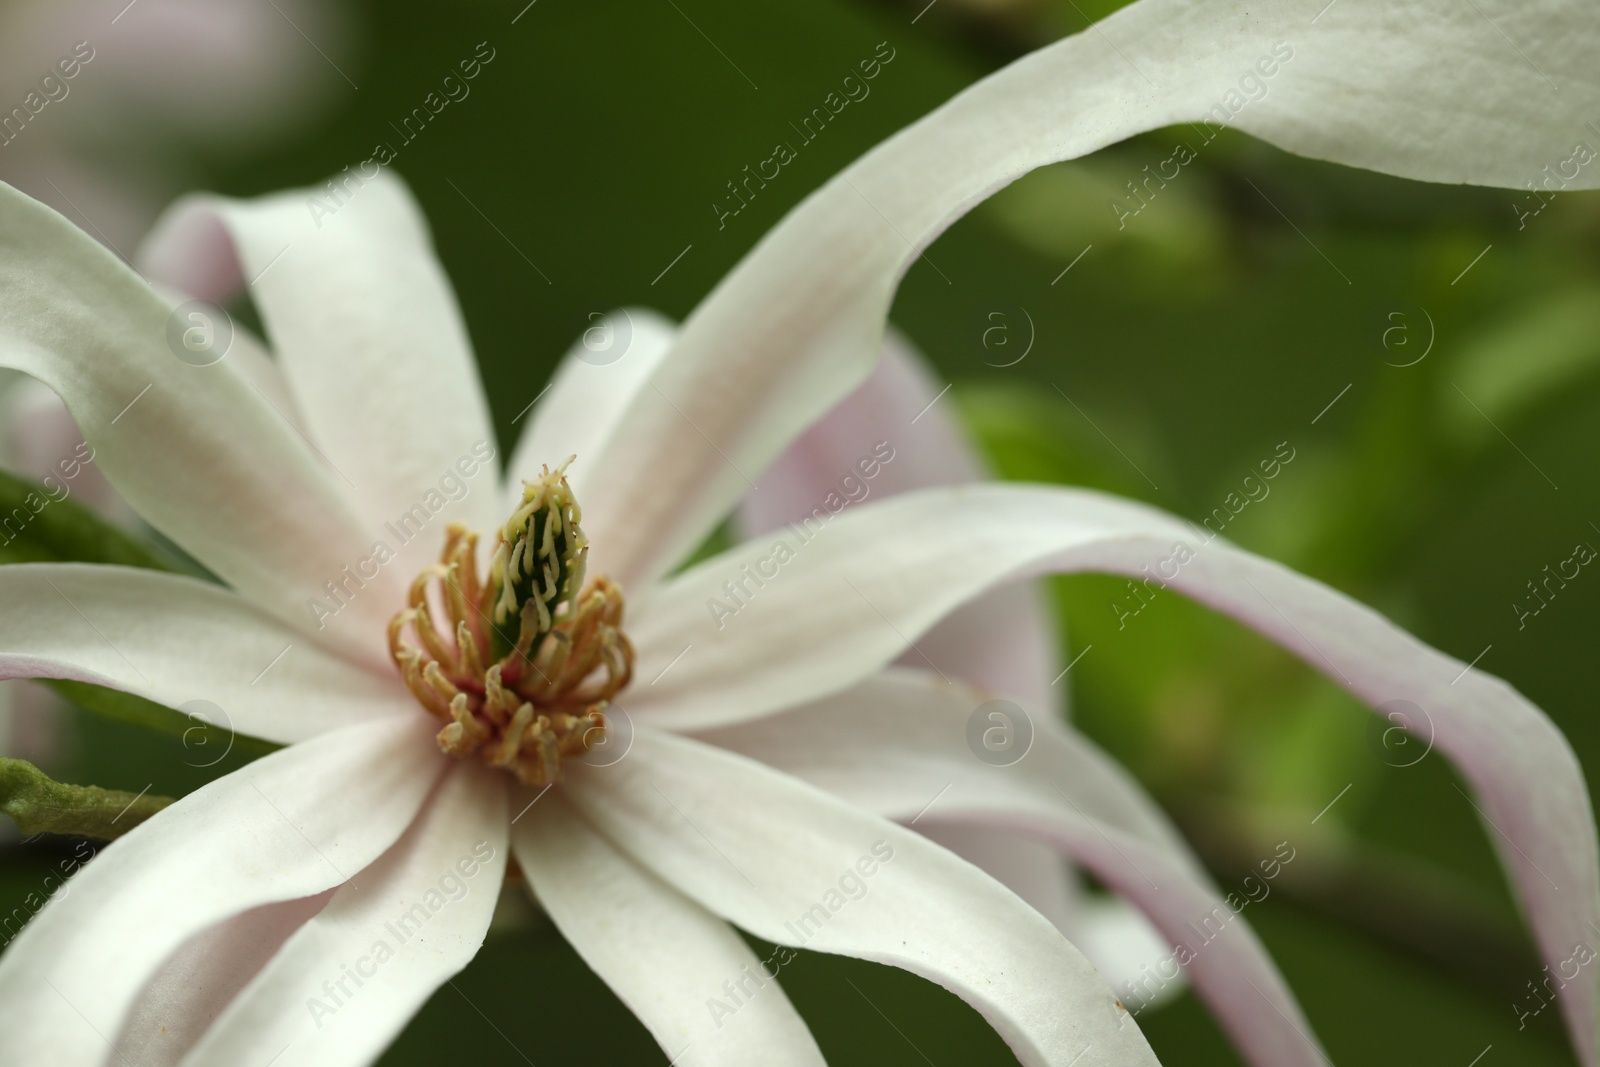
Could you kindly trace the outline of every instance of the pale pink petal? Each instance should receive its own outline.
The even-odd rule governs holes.
[[[669,320],[650,309],[626,307],[591,322],[566,355],[545,392],[538,397],[521,438],[512,455],[506,474],[507,511],[521,498],[522,481],[535,479],[544,465],[554,468],[573,455],[577,457],[568,476],[580,501],[585,497],[586,477],[601,446],[617,431],[621,416],[670,349],[677,327]]]
[[[167,343],[173,308],[111,254],[54,212],[0,184],[0,289],[8,295],[0,308],[0,364],[27,372],[61,395],[95,457],[122,496],[148,521],[246,596],[311,633],[317,628],[306,601],[366,553],[371,543],[339,482],[292,427],[227,359],[201,368],[180,360]],[[371,594],[338,615],[320,635],[378,660],[383,657],[382,625],[395,605]]]
[[[1115,990],[1143,979],[1146,968],[1160,963],[1172,950],[1149,920],[1121,899],[1088,893],[1079,883],[1060,849],[1040,841],[986,824],[970,824],[936,814],[942,803],[936,802],[929,812],[900,817],[922,834],[979,867],[1014,892],[1053,923],[1082,952]],[[1180,993],[1187,985],[1181,976],[1157,989],[1151,1000],[1158,1002]]]
[[[922,837],[756,762],[692,740],[640,728],[629,756],[609,767],[576,767],[565,789],[574,805],[616,846],[686,896],[745,930],[771,942],[888,963],[937,982],[978,1009],[1025,1065],[1104,1067],[1156,1063],[1143,1037],[1091,966],[1049,922],[982,871]],[[715,989],[693,989],[694,996],[712,996]]]
[[[1084,904],[1083,893],[1070,874],[1069,867],[1059,851],[1024,837],[944,819],[930,811],[911,813],[901,819],[924,836],[968,860],[1005,885],[1056,926],[1070,940],[1078,944],[1074,931],[1080,920]],[[1084,952],[1113,986],[1115,980],[1092,954]],[[737,736],[725,746],[738,750]]]
[[[92,564],[17,564],[0,569],[0,678],[66,678],[108,686],[192,713],[197,720],[240,733],[286,744],[359,722],[416,715],[417,707],[394,670],[375,673],[353,665],[224,588],[188,577],[148,570]]]
[[[1157,510],[1091,492],[1048,487],[988,484],[900,495],[840,516],[824,537],[798,547],[779,575],[720,630],[707,605],[726,577],[765,557],[764,545],[745,545],[679,575],[636,610],[633,628],[640,677],[655,679],[632,698],[629,712],[653,725],[688,729],[747,719],[850,685],[899,656],[923,632],[964,601],[999,583],[1047,573],[1108,572],[1139,578],[1147,596],[1165,583],[1268,635],[1373,707],[1403,699],[1424,711],[1420,728],[1472,785],[1478,799],[1462,798],[1483,816],[1532,924],[1542,954],[1555,968],[1600,920],[1600,886],[1595,827],[1582,771],[1567,741],[1544,714],[1507,684],[1425,645],[1372,610],[1317,582],[1232,546]],[[1591,1063],[1596,975],[1586,972],[1569,983],[1562,1000],[1577,1048]]]
[[[896,819],[917,818],[926,809],[980,832],[1021,832],[1060,850],[1143,911],[1168,942],[1162,950],[1131,961],[1113,956],[1122,972],[1102,970],[1126,1006],[1136,1012],[1177,990],[1181,964],[1246,1059],[1258,1067],[1322,1067],[1323,1055],[1285,982],[1245,922],[1232,910],[1154,803],[1121,768],[1087,741],[1052,723],[1038,723],[1026,754],[1009,766],[995,766],[977,757],[967,731],[988,697],[980,691],[945,683],[929,672],[891,669],[836,697],[774,717],[708,733],[704,737],[827,790],[862,808]],[[1109,946],[1121,954],[1140,943],[1125,937]],[[1106,930],[1085,931],[1103,938]]]
[[[59,79],[66,94],[48,106],[5,153],[30,149],[36,138],[96,141],[104,148],[108,137],[204,135],[210,148],[224,138],[261,139],[285,124],[313,122],[311,107],[332,93],[355,94],[333,63],[360,78],[349,52],[352,5],[304,0],[220,4],[197,0],[82,0],[71,5],[35,4],[6,5],[0,31],[0,84],[5,99],[19,102],[62,58],[90,56],[71,78]]]
[[[983,462],[958,425],[946,388],[906,339],[890,329],[878,365],[866,382],[802,435],[759,479],[759,489],[746,496],[737,515],[740,534],[754,538],[793,523],[823,530],[839,510],[910,490],[976,481],[988,477]],[[1015,584],[991,591],[939,623],[919,641],[919,648],[951,675],[1019,701],[1036,714],[1060,714],[1067,703],[1067,686],[1051,684],[1059,674],[1059,638],[1045,597],[1032,584]],[[920,653],[911,652],[907,662],[920,663]]]
[[[0,467],[30,479],[42,481],[56,498],[70,497],[105,516],[126,523],[134,516],[96,464],[83,462],[85,439],[57,393],[33,378],[23,377],[0,390]]]
[[[1600,24],[1578,0],[1540,0],[1494,22],[1475,5],[1436,0],[1346,0],[1325,11],[1326,0],[1227,5],[1179,0],[1140,0],[1078,34],[1014,62],[873,149],[791,211],[690,316],[650,388],[640,391],[600,459],[585,509],[587,530],[614,555],[604,566],[629,589],[665,572],[700,543],[792,439],[864,380],[877,356],[886,315],[901,276],[932,240],[970,208],[1037,166],[1081,156],[1140,132],[1207,120],[1240,128],[1300,154],[1427,180],[1502,185],[1517,189],[1551,163],[1576,175],[1573,188],[1600,184],[1600,170],[1573,165],[1573,145],[1600,109],[1600,86],[1591,73]],[[886,40],[873,62],[903,62]],[[1212,134],[1198,126],[1184,133],[1202,144]]]
[[[374,1062],[431,995],[470,962],[481,946],[501,890],[508,857],[505,775],[473,764],[455,764],[412,826],[383,856],[335,893],[325,908],[298,929],[241,992],[184,1060],[186,1065],[241,1064],[275,1052],[295,1067],[354,1067]]]
[[[687,1067],[738,1067],[757,1063],[774,1067],[819,1067],[825,1062],[814,1040],[775,977],[788,955],[775,955],[764,961],[724,922],[653,875],[599,834],[557,789],[527,809],[514,830],[514,849],[537,899],[572,947],[646,1026],[675,1066]]]
[[[332,894],[331,890],[313,896],[256,907],[196,933],[173,953],[143,988],[113,1042],[116,1052],[139,1067],[175,1067],[228,1005],[293,934],[326,905]],[[115,1067],[120,1063],[115,1052],[107,1059],[107,1067]]]
[[[0,1062],[80,1065],[115,1059],[110,1044],[145,985],[180,946],[197,933],[260,905],[307,897],[343,883],[378,857],[409,825],[446,762],[431,741],[431,730],[420,716],[345,728],[271,754],[189,795],[107,847],[38,913],[0,956]]]
[[[447,523],[458,520],[485,531],[502,519],[493,428],[459,306],[435,254],[425,221],[404,182],[382,169],[369,178],[351,172],[336,178],[337,193],[311,187],[247,201],[195,195],[174,204],[146,241],[138,257],[152,279],[215,302],[248,283],[290,388],[316,446],[353,486],[367,520],[368,542],[383,539],[400,557],[385,567],[408,578],[437,556]]]

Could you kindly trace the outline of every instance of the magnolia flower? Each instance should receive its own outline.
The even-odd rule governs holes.
[[[164,203],[189,183],[172,145],[186,138],[203,139],[209,151],[252,143],[305,120],[331,91],[354,92],[335,63],[349,68],[346,5],[298,0],[260,0],[223,4],[199,0],[96,0],[65,5],[8,0],[0,10],[0,178],[68,214],[103,241],[130,251]]]
[[[675,333],[642,315],[620,360],[569,359],[538,406],[501,482],[493,477],[488,416],[457,311],[412,203],[393,179],[376,178],[317,227],[298,193],[243,203],[201,197],[175,208],[146,247],[146,276],[211,301],[251,284],[277,358],[237,331],[223,361],[197,368],[167,347],[173,306],[59,216],[9,190],[0,195],[0,358],[60,393],[130,505],[227,584],[82,564],[0,568],[0,674],[84,679],[173,705],[201,696],[225,708],[237,730],[289,746],[186,797],[103,851],[0,957],[0,1050],[16,1061],[99,1062],[115,1051],[140,1062],[368,1063],[477,947],[510,856],[566,938],[681,1063],[818,1063],[821,1056],[772,975],[728,924],[773,942],[887,962],[942,983],[978,1008],[1026,1064],[1147,1064],[1155,1057],[1099,975],[1047,920],[983,872],[890,818],[1001,828],[1057,847],[1142,910],[1252,1064],[1321,1064],[1322,1055],[1283,980],[1151,803],[1100,753],[1041,713],[1033,749],[1010,769],[975,760],[965,731],[990,694],[942,667],[921,639],[967,601],[1037,574],[1091,569],[1160,579],[1275,638],[1371,704],[1406,698],[1430,710],[1436,749],[1454,761],[1495,833],[1545,959],[1566,960],[1600,914],[1594,826],[1581,770],[1555,727],[1508,686],[1427,647],[1342,595],[1141,505],[1061,488],[979,484],[926,488],[846,507],[825,496],[807,521],[672,574],[793,440],[871,373],[894,285],[919,250],[964,209],[1029,168],[1221,107],[1236,125],[1293,150],[1420,178],[1512,184],[1559,158],[1598,96],[1584,65],[1594,33],[1557,3],[1524,9],[1515,30],[1538,71],[1481,16],[1434,4],[1276,4],[1259,11],[1146,0],[983,81],[867,155],[791,213]],[[1594,975],[1581,972],[1561,993],[1574,1044],[1594,1064]],[[1265,97],[1245,106],[1238,82],[1287,39],[1295,56]],[[1021,695],[1035,675],[999,681]]]

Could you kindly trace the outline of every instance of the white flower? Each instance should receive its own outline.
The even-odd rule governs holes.
[[[927,488],[843,509],[779,562],[769,537],[671,574],[794,439],[870,374],[895,282],[920,248],[964,210],[1022,172],[1164,123],[1201,119],[1274,47],[1292,40],[1294,61],[1233,123],[1292,150],[1420,178],[1515,185],[1566,150],[1600,100],[1590,67],[1595,27],[1563,3],[1527,5],[1501,26],[1447,3],[1276,3],[1264,8],[1146,0],[983,81],[870,153],[796,209],[700,306],[678,333],[636,314],[634,342],[614,365],[568,360],[536,411],[500,488],[481,453],[492,434],[461,321],[414,207],[396,181],[374,179],[332,217],[313,221],[300,193],[245,203],[196,198],[169,215],[142,257],[150,278],[214,300],[252,281],[277,360],[240,333],[222,363],[193,367],[168,349],[170,304],[64,220],[7,189],[0,196],[0,359],[61,393],[123,497],[231,588],[148,572],[69,564],[0,567],[0,674],[84,678],[174,706],[200,696],[224,707],[238,730],[290,746],[183,799],[104,851],[0,958],[0,1053],[14,1062],[100,1063],[111,1046],[137,1062],[233,1063],[281,1051],[294,1063],[368,1063],[480,943],[509,850],[560,930],[681,1063],[819,1063],[805,1026],[728,922],[774,942],[889,962],[944,984],[979,1008],[1026,1064],[1145,1064],[1154,1056],[1092,968],[1046,920],[977,869],[884,817],[911,819],[934,799],[943,820],[1006,828],[1055,845],[1135,904],[1174,942],[1218,905],[1218,896],[1167,822],[1117,767],[1043,715],[1033,751],[1010,769],[977,762],[964,741],[969,716],[988,694],[897,659],[956,608],[996,587],[1044,573],[1173,566],[1168,584],[1270,635],[1370,703],[1406,698],[1430,710],[1438,750],[1455,762],[1496,832],[1543,956],[1555,965],[1600,917],[1594,825],[1577,760],[1551,723],[1506,685],[1434,651],[1342,595],[1148,508],[1093,493],[1012,484]],[[607,767],[569,752],[561,785],[539,795],[473,757],[449,760],[388,660],[385,628],[453,521],[490,532],[522,501],[521,482],[575,454],[569,473],[593,550],[587,567],[625,590],[635,680],[603,711],[616,734],[632,719],[632,751]],[[1252,1064],[1322,1063],[1293,997],[1242,922],[1189,953],[1188,975]],[[1594,1064],[1594,975],[1568,982],[1562,1004],[1584,1063]],[[431,657],[476,676],[442,639]],[[741,587],[733,618],[707,605]]]

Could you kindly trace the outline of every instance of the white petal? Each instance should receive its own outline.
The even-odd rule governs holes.
[[[647,308],[628,308],[615,311],[589,326],[564,357],[546,391],[536,401],[527,425],[506,469],[507,510],[521,499],[522,481],[535,479],[543,465],[557,466],[569,456],[578,456],[568,476],[581,503],[606,493],[607,487],[587,479],[599,450],[617,431],[621,417],[638,391],[647,386],[650,377],[670,348],[677,328],[670,320]]]
[[[811,1067],[825,1063],[811,1035],[773,975],[786,959],[775,954],[767,967],[726,923],[661,881],[599,835],[558,789],[543,797],[521,817],[514,833],[514,849],[536,897],[573,948],[647,1027],[674,1064],[684,1067],[737,1067],[756,1063],[778,1067]]]
[[[138,1067],[175,1067],[237,995],[295,932],[327,904],[332,892],[256,907],[191,936],[163,965],[142,990],[123,1023],[120,1034],[112,1035],[115,1050]],[[115,1067],[120,1062],[115,1053],[107,1058],[107,1067]]]
[[[892,964],[944,985],[979,1010],[1024,1064],[1087,1067],[1156,1063],[1147,1043],[1090,965],[1049,922],[980,870],[922,837],[743,757],[695,741],[640,728],[628,758],[606,768],[576,767],[566,788],[575,806],[613,843],[682,893],[738,926],[769,941]]]
[[[1090,961],[1115,990],[1143,979],[1149,967],[1160,964],[1172,951],[1149,920],[1121,899],[1089,894],[1079,884],[1059,848],[989,825],[947,820],[937,814],[944,797],[928,811],[902,816],[920,833],[972,863],[1018,894],[1024,901],[1051,921]],[[1154,992],[1157,1002],[1181,992],[1188,984],[1180,976]]]
[[[954,405],[931,369],[906,339],[892,329],[885,338],[883,355],[870,378],[806,432],[759,478],[759,489],[747,495],[738,514],[741,534],[754,538],[794,522],[821,529],[833,518],[829,500],[850,500],[850,506],[916,489],[978,481],[988,476],[984,464],[954,418]],[[1038,711],[1058,713],[1067,703],[1067,686],[1058,684],[1060,642],[1048,604],[1038,587],[1024,583],[994,589],[936,625],[918,645],[952,676],[1015,699]]]
[[[34,375],[62,397],[110,480],[139,514],[245,595],[308,631],[315,625],[305,601],[366,553],[371,543],[343,490],[294,429],[226,358],[208,367],[190,366],[168,348],[170,306],[113,256],[57,214],[0,183],[0,287],[8,296],[0,306],[0,364]],[[404,588],[391,601],[369,594],[333,620],[325,633],[382,658],[382,626]]]
[[[991,75],[868,153],[790,212],[690,316],[661,372],[637,398],[599,462],[609,494],[586,509],[586,528],[620,552],[612,574],[628,588],[663,572],[697,545],[790,441],[865,378],[877,354],[885,317],[899,279],[933,238],[974,205],[1038,165],[1078,157],[1142,131],[1205,119],[1219,105],[1230,124],[1302,154],[1427,180],[1521,187],[1548,165],[1582,188],[1600,184],[1600,167],[1574,162],[1574,146],[1600,108],[1600,87],[1590,59],[1600,46],[1600,21],[1578,0],[1545,0],[1496,10],[1441,0],[1276,0],[1271,4],[1222,5],[1179,0],[1139,0],[1084,32],[1034,53]]]
[[[36,915],[0,957],[0,1063],[99,1064],[142,988],[176,949],[198,932],[259,905],[314,895],[343,882],[377,858],[409,825],[445,763],[420,717],[350,727],[274,753],[187,796],[106,848]]]
[[[266,324],[271,343],[317,447],[356,488],[373,538],[385,539],[403,558],[389,566],[410,575],[437,555],[446,524],[458,520],[485,531],[501,518],[493,463],[495,439],[466,330],[453,292],[435,256],[425,221],[406,186],[386,170],[371,180],[345,174],[340,196],[313,187],[246,201],[206,196],[187,197],[169,210],[146,241],[139,258],[152,278],[214,301],[238,289],[246,278]],[[409,551],[382,527],[419,507],[430,520],[427,534],[409,541]]]
[[[1054,845],[1144,912],[1169,942],[1162,950],[1137,962],[1161,965],[1145,973],[1120,974],[1116,989],[1125,1006],[1137,1012],[1176,990],[1180,962],[1192,952],[1186,972],[1248,1061],[1258,1067],[1320,1067],[1325,1061],[1291,992],[1245,921],[1239,920],[1155,804],[1121,768],[1085,740],[1048,720],[1034,722],[1026,753],[1006,767],[980,760],[969,730],[976,717],[981,729],[990,727],[982,692],[943,683],[928,672],[891,669],[836,697],[768,719],[712,732],[704,737],[830,791],[853,804],[893,819],[914,819],[930,811],[983,832],[1021,832]],[[1009,725],[1019,746],[1027,728],[1018,721]]]
[[[288,744],[362,721],[412,715],[417,709],[395,671],[375,673],[349,663],[226,589],[188,577],[147,570],[91,564],[17,564],[0,568],[0,678],[66,678],[109,686],[194,714],[197,719],[251,736]]]
[[[639,607],[633,630],[641,677],[655,680],[634,696],[628,708],[641,722],[684,728],[747,718],[846,686],[895,658],[946,613],[995,584],[1037,574],[1100,571],[1168,584],[1264,633],[1374,707],[1402,700],[1423,710],[1419,728],[1468,780],[1534,928],[1543,955],[1555,968],[1600,920],[1600,870],[1588,790],[1568,742],[1542,712],[1507,685],[1427,646],[1361,604],[1282,566],[1247,553],[1154,509],[1089,492],[1019,485],[979,485],[902,495],[841,515],[719,630],[705,604],[740,567],[761,557],[761,546],[742,547],[687,571]],[[1575,1042],[1587,1061],[1593,1046],[1595,974],[1585,972],[1569,984],[1563,1001]],[[663,677],[659,673],[687,645],[692,647]]]
[[[1023,837],[942,819],[935,811],[912,813],[903,820],[931,840],[968,860],[1008,887],[1077,945],[1074,929],[1080,922],[1085,901],[1082,892],[1069,874],[1068,865],[1058,851]],[[1104,975],[1105,968],[1089,953],[1084,952]],[[740,750],[736,734],[726,747]],[[718,744],[715,734],[705,738]],[[1107,980],[1115,984],[1114,976],[1106,975]]]
[[[413,826],[381,858],[336,892],[327,907],[298,930],[234,1001],[183,1062],[188,1065],[239,1064],[276,1052],[296,1067],[354,1067],[374,1062],[431,995],[470,962],[481,946],[500,893],[508,856],[505,775],[475,765],[458,764],[447,774]]]

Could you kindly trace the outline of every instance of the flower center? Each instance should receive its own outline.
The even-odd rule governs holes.
[[[436,736],[441,750],[460,759],[476,754],[490,765],[511,770],[525,783],[542,786],[559,781],[564,758],[582,754],[604,741],[608,701],[631,680],[634,652],[621,629],[625,604],[620,588],[602,576],[584,585],[587,542],[578,524],[582,514],[566,480],[566,464],[552,472],[547,466],[537,481],[524,483],[523,501],[497,533],[487,582],[480,580],[476,562],[478,535],[459,524],[451,524],[439,562],[422,571],[412,583],[407,606],[389,622],[389,651],[409,688],[425,709],[447,723]]]

